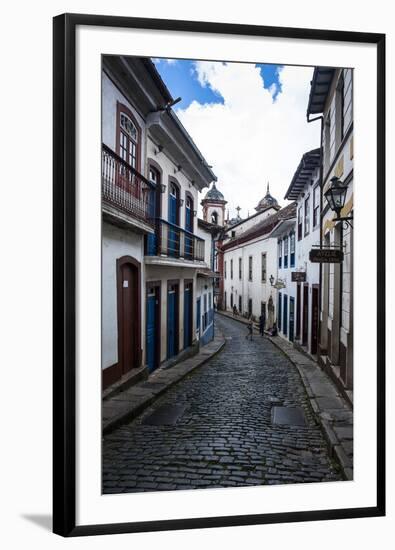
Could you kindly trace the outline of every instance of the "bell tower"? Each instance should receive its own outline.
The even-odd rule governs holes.
[[[201,202],[203,209],[203,219],[208,222],[223,227],[225,223],[225,206],[227,203],[224,198],[223,194],[217,189],[215,182],[214,181],[212,186],[206,194],[204,198]]]

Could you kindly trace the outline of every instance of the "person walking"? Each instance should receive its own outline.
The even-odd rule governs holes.
[[[249,337],[252,342],[253,330],[253,321],[251,317],[247,326],[248,331],[246,336],[245,337],[247,340]]]
[[[262,312],[259,318],[259,327],[260,335],[262,336],[264,335],[265,325],[266,321],[264,312]]]

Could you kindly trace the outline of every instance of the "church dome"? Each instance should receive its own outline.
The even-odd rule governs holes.
[[[206,194],[204,198],[204,200],[219,201],[224,201],[224,197],[222,193],[216,188],[215,182],[213,182],[213,184],[211,188]]]
[[[255,210],[259,212],[265,210],[269,208],[280,209],[280,207],[277,201],[274,197],[271,196],[269,189],[269,182],[267,185],[267,192],[265,196],[260,200]]]

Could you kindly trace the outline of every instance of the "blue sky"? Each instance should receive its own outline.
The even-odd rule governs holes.
[[[232,218],[236,213],[236,207],[240,205],[242,218],[252,211],[265,194],[268,181],[271,194],[283,205],[285,195],[303,153],[319,146],[319,124],[307,124],[306,113],[313,69],[309,67],[278,65],[185,60],[154,59],[157,68],[174,99],[181,96],[183,100],[174,106],[175,111],[217,177],[217,186],[224,195]]]
[[[199,83],[193,60],[173,60],[161,59],[155,58],[154,62],[163,80],[174,98],[181,96],[182,100],[175,106],[175,110],[182,109],[187,109],[194,99],[201,104],[217,103],[224,104],[222,96],[212,90],[210,86],[203,86]],[[275,99],[281,90],[278,73],[279,65],[257,64],[256,67],[259,67],[263,82],[264,88],[270,88],[271,85],[275,84],[275,91],[273,98]]]

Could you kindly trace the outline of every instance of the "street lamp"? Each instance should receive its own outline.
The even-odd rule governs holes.
[[[349,220],[353,220],[353,216],[343,217],[339,216],[344,206],[347,192],[348,184],[343,183],[338,177],[335,176],[330,179],[330,185],[324,195],[327,200],[330,207],[336,214],[336,218],[333,219],[333,221],[343,221],[352,228],[352,225]]]

